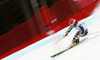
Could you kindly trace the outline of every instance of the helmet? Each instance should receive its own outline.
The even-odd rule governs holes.
[[[69,24],[73,26],[77,24],[76,23],[77,21],[75,19],[71,18],[69,21]]]

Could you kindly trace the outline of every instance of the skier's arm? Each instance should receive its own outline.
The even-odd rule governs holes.
[[[70,31],[72,30],[73,26],[70,26],[66,32],[65,36],[67,36]]]

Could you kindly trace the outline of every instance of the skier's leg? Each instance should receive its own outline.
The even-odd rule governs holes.
[[[78,31],[75,35],[72,41],[72,43],[79,43],[79,36],[80,32]]]
[[[88,33],[87,29],[84,33],[83,33],[79,31],[76,33],[73,39],[72,43],[79,43],[79,38],[82,37],[86,36]]]

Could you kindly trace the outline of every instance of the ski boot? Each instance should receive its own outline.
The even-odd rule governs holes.
[[[72,47],[77,45],[78,43],[79,45],[79,38],[77,39],[73,39],[72,42]]]

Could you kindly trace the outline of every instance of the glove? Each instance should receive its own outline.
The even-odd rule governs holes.
[[[65,34],[66,37],[68,34]]]
[[[64,36],[64,37],[68,35],[68,30],[65,35]]]

